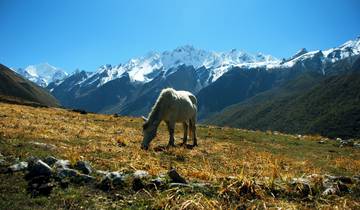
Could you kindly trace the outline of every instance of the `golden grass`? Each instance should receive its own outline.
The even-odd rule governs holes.
[[[142,119],[129,117],[116,117],[109,115],[91,114],[83,115],[62,109],[46,108],[38,108],[0,103],[0,140],[10,148],[6,150],[0,148],[0,152],[22,158],[32,155],[37,155],[35,150],[20,150],[12,151],[10,147],[15,147],[20,142],[25,145],[31,141],[41,142],[56,145],[56,149],[47,153],[75,162],[79,160],[88,160],[98,169],[113,171],[120,170],[146,170],[153,175],[167,172],[171,167],[175,167],[179,173],[189,180],[217,183],[221,183],[224,177],[233,176],[243,181],[233,185],[240,185],[235,189],[228,186],[224,191],[239,190],[246,190],[254,193],[255,197],[247,200],[246,207],[263,208],[280,207],[288,209],[322,207],[327,208],[357,206],[359,200],[351,198],[338,198],[328,204],[328,201],[314,204],[288,199],[276,199],[271,196],[262,194],[253,182],[263,182],[270,186],[278,179],[283,180],[316,173],[321,174],[355,175],[360,170],[360,152],[352,148],[338,148],[336,143],[317,144],[324,137],[318,136],[306,136],[299,138],[295,136],[280,133],[252,131],[237,129],[198,125],[199,146],[191,150],[180,147],[172,148],[159,152],[153,151],[154,147],[167,144],[168,134],[164,124],[159,127],[158,134],[152,143],[149,151],[140,150],[140,144],[142,140]],[[148,195],[144,194],[151,202],[152,208],[209,209],[234,208],[238,205],[236,201],[214,196],[207,196],[199,192],[185,192],[180,189],[175,188],[158,194]],[[176,135],[179,144],[182,134],[182,126],[177,126]],[[249,202],[254,199],[254,203]]]

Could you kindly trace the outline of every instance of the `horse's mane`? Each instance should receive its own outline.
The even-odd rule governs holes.
[[[167,89],[163,89],[160,94],[150,112],[148,116],[148,122],[160,121],[161,114],[162,108],[163,107],[168,103],[167,99],[177,93],[176,92],[173,88],[165,88]]]

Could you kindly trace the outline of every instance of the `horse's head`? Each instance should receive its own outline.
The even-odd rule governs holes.
[[[154,122],[150,122],[150,121],[143,117],[144,121],[145,121],[143,125],[143,140],[141,146],[141,148],[147,150],[151,141],[155,138],[158,125],[158,124]]]

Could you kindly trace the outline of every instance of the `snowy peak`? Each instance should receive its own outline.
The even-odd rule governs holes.
[[[289,60],[291,60],[300,56],[309,52],[305,49],[307,48],[303,48],[301,49],[294,54]]]
[[[214,52],[198,49],[190,45],[183,45],[171,51],[165,51],[161,53],[155,52],[150,52],[142,57],[130,59],[127,63],[114,66],[108,64],[100,67],[96,72],[85,81],[81,82],[86,86],[90,84],[100,86],[114,79],[119,78],[124,76],[128,76],[132,82],[145,83],[151,81],[163,71],[165,71],[165,75],[169,75],[173,70],[182,65],[188,66],[192,66],[196,69],[203,67],[207,69],[209,73],[205,83],[213,82],[233,66],[249,67],[260,66],[265,66],[269,63],[278,63],[279,61],[275,58],[269,55],[260,54],[254,55],[234,49],[229,52]]]
[[[30,65],[24,69],[21,68],[15,69],[16,72],[24,77],[37,84],[43,87],[45,87],[50,83],[52,82],[61,80],[68,76],[68,74],[63,70],[59,68],[53,66],[47,63],[43,63],[35,65]]]
[[[327,65],[352,56],[359,55],[360,53],[360,37],[359,37],[354,40],[351,40],[346,42],[338,47],[332,48],[325,50],[319,50],[308,52],[304,49],[298,51],[295,55],[281,63],[281,66],[274,66],[277,67],[282,67],[284,68],[291,67],[300,62],[303,63],[308,60],[312,60],[316,59],[319,61],[321,61],[323,66]]]

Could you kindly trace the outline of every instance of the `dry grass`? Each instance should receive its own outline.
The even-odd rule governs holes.
[[[324,137],[318,136],[304,136],[300,137],[273,132],[263,132],[198,125],[199,147],[191,150],[179,147],[157,152],[152,149],[148,151],[140,150],[140,143],[142,139],[141,118],[117,117],[108,115],[90,114],[85,115],[61,109],[38,108],[0,103],[0,152],[5,155],[24,159],[30,155],[43,156],[51,154],[74,162],[78,160],[88,160],[98,169],[114,171],[139,169],[146,170],[153,175],[167,172],[169,168],[174,167],[188,180],[207,182],[220,186],[220,190],[212,193],[199,191],[192,189],[181,189],[175,188],[160,192],[139,192],[135,194],[127,195],[126,199],[115,200],[101,192],[91,192],[89,197],[84,198],[76,193],[83,193],[82,189],[74,189],[67,194],[63,192],[59,192],[68,203],[67,196],[75,195],[88,202],[81,205],[93,208],[149,208],[207,209],[250,208],[258,208],[263,209],[278,207],[289,209],[306,208],[359,208],[360,199],[351,195],[329,199],[321,198],[307,201],[284,197],[276,198],[259,187],[258,183],[263,183],[265,187],[274,186],[277,180],[288,180],[294,177],[312,174],[356,175],[360,168],[360,151],[352,148],[339,148],[336,142],[329,140],[324,144],[317,144]],[[167,144],[168,136],[165,126],[161,124],[156,138],[152,143],[151,148]],[[33,141],[55,145],[56,149],[46,149],[31,145]],[[182,137],[182,126],[177,126],[176,133],[177,138]],[[235,176],[237,181],[223,181],[228,176]],[[59,201],[56,208],[66,208],[64,201]],[[6,186],[2,185],[0,189],[2,193],[6,190]],[[6,199],[6,194],[1,196]],[[74,199],[69,199],[76,204]]]

